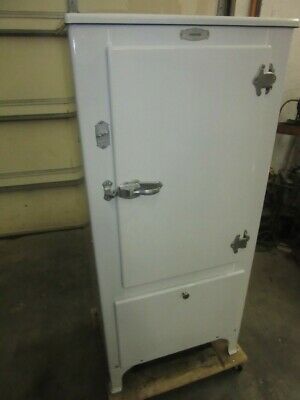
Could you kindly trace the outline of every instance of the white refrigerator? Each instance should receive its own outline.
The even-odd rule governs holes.
[[[228,353],[235,354],[263,203],[274,141],[292,30],[299,25],[297,20],[288,20],[255,18],[112,14],[74,14],[66,14],[73,68],[81,139],[105,338],[112,393],[122,391],[122,375],[132,366],[221,338],[228,340]]]

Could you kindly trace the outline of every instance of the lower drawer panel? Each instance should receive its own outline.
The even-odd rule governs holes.
[[[160,291],[146,295],[115,302],[118,331],[120,354],[122,367],[127,367],[208,342],[214,340],[216,336],[227,338],[233,335],[234,330],[239,328],[247,283],[244,271],[237,271],[227,275],[204,280],[186,285]]]

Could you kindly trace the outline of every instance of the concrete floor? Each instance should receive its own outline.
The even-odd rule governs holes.
[[[91,321],[90,308],[96,305],[91,276],[91,262],[88,229],[57,232],[0,240],[0,400],[96,400],[105,399],[105,363],[103,353]],[[189,400],[207,399],[212,400],[300,400],[300,269],[291,256],[275,251],[256,254],[240,338],[240,343],[249,356],[249,361],[242,373],[230,371],[155,398],[162,400],[180,399]]]

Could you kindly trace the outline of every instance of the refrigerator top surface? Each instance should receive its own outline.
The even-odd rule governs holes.
[[[299,19],[283,19],[271,18],[249,17],[208,16],[182,15],[145,14],[128,14],[124,13],[120,14],[100,13],[69,13],[65,15],[65,22],[68,24],[98,24],[109,25],[113,24],[140,25],[191,25],[214,26],[225,26],[272,27],[295,28],[299,26]]]

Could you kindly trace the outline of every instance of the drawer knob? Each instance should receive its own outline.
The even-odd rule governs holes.
[[[190,296],[190,294],[189,293],[185,291],[186,292],[182,292],[182,298],[185,300],[189,298]]]

